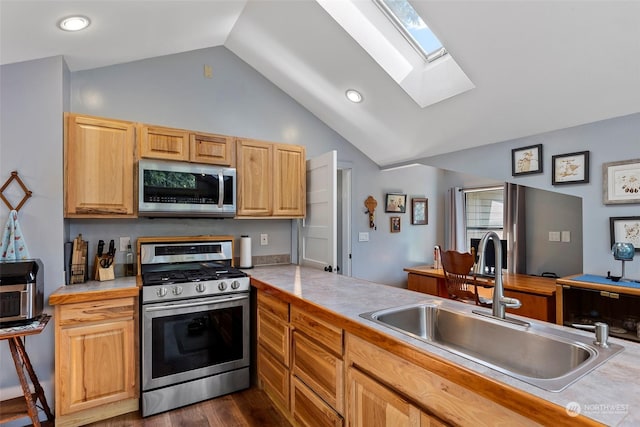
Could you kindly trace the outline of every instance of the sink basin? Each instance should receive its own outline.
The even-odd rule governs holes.
[[[541,322],[531,322],[526,326],[511,323],[463,311],[434,302],[417,304],[364,313],[360,316],[418,339],[548,391],[559,392],[623,349],[623,347],[616,344],[609,344],[608,349],[593,345],[593,339],[566,331],[553,328]]]

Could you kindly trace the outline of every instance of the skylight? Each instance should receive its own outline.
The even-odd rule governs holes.
[[[430,62],[439,58],[447,54],[447,52],[438,38],[430,29],[419,14],[407,0],[373,0],[407,40],[418,53],[426,60]]]
[[[321,7],[341,26],[417,104],[423,108],[472,89],[474,85],[443,46],[436,36],[430,31],[424,19],[419,16],[418,9],[424,15],[428,2],[413,2],[419,7],[415,10],[407,0],[316,0]],[[361,85],[360,89],[367,89]]]

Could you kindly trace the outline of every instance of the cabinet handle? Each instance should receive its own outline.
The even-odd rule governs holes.
[[[78,207],[76,209],[76,213],[83,214],[126,214],[127,212],[126,208],[114,208],[104,209],[96,208]]]

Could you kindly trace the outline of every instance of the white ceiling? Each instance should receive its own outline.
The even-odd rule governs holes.
[[[640,112],[640,1],[602,0],[509,1],[461,0],[411,0],[477,88],[425,108],[420,108],[314,0],[107,1],[103,0],[67,1],[0,0],[0,63],[4,64],[63,54],[71,72],[208,47],[224,45],[344,137],[380,166],[400,165],[425,157],[619,116]],[[89,15],[93,24],[83,33],[66,33],[56,29],[57,20],[74,12]],[[364,103],[354,105],[345,99],[344,91],[353,86],[364,93]]]

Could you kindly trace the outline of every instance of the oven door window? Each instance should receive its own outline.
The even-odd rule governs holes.
[[[243,359],[243,306],[233,306],[208,311],[152,318],[152,348],[151,352],[152,362],[152,378],[158,378],[232,361]]]

